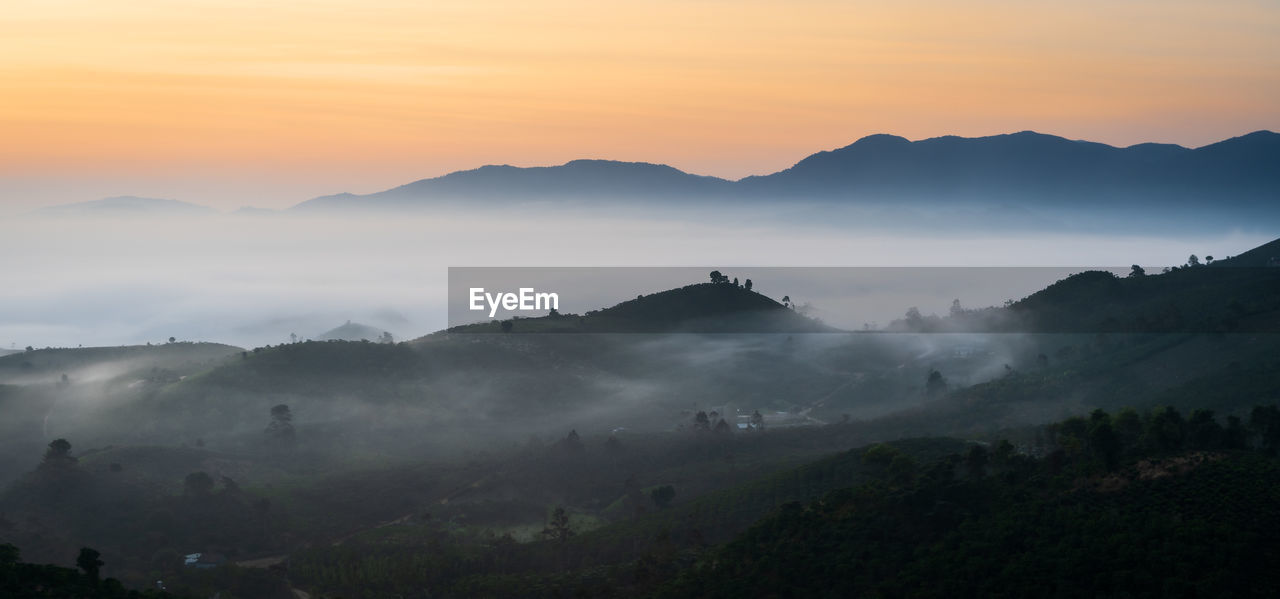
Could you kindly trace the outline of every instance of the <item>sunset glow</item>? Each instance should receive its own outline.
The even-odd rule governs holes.
[[[1029,129],[1121,145],[1153,140],[1195,146],[1260,129],[1280,129],[1280,5],[1272,2],[982,2],[720,2],[425,2],[390,0],[312,2],[17,0],[6,4],[0,30],[0,180],[76,177],[169,181],[175,193],[217,180],[243,178],[298,191],[264,203],[286,206],[316,189],[371,191],[484,163],[541,165],[588,157],[668,163],[691,172],[735,178],[780,170],[813,151],[845,145],[864,135],[885,131],[914,139],[947,134],[984,135]]]

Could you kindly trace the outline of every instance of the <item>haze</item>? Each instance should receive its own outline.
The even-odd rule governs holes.
[[[350,320],[391,331],[399,339],[414,338],[445,327],[447,266],[679,266],[719,268],[734,276],[753,277],[759,291],[778,299],[789,293],[832,325],[851,328],[898,319],[909,306],[944,315],[957,295],[968,307],[994,306],[1034,291],[1058,278],[1050,271],[997,289],[942,288],[915,295],[893,289],[875,301],[839,305],[819,297],[823,291],[783,286],[759,267],[781,266],[1057,266],[1072,272],[1088,267],[1144,264],[1151,268],[1179,263],[1190,253],[1223,257],[1266,240],[1262,234],[1226,233],[1174,236],[918,231],[891,234],[860,230],[848,223],[814,224],[787,222],[769,210],[743,211],[721,220],[713,208],[704,212],[648,210],[646,215],[528,207],[505,210],[443,210],[433,214],[392,218],[372,215],[336,217],[215,215],[184,218],[100,219],[55,217],[9,219],[0,224],[0,254],[5,255],[6,294],[0,295],[0,342],[4,348],[159,343],[169,338],[214,341],[248,347],[286,342],[291,332],[308,339]],[[608,288],[565,307],[575,312],[596,309],[663,288],[704,281],[700,271],[689,280],[657,282],[643,289]]]

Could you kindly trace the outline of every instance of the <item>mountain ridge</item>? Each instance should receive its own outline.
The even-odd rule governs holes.
[[[593,159],[573,160],[557,166],[518,167],[509,165],[488,165],[425,179],[370,194],[342,193],[318,197],[295,205],[292,209],[403,207],[445,202],[512,199],[555,200],[630,198],[693,201],[753,200],[799,198],[864,202],[918,197],[999,199],[1039,197],[1084,199],[1099,203],[1137,194],[1160,195],[1163,202],[1199,200],[1209,193],[1254,205],[1280,190],[1280,133],[1261,130],[1195,148],[1173,144],[1143,143],[1122,147],[1028,131],[980,137],[940,136],[913,141],[890,134],[871,134],[843,147],[812,153],[788,168],[770,174],[749,176],[736,180],[692,174],[665,164]]]

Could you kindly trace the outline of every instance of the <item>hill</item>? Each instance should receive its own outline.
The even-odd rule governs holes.
[[[1179,413],[1165,410],[1142,417],[1132,413],[1114,416],[1101,412],[1050,427],[1055,451],[1043,459],[1015,453],[1013,445],[973,446],[964,454],[920,466],[904,461],[896,468],[887,458],[899,461],[893,450],[867,450],[863,455],[885,465],[881,480],[834,492],[813,503],[788,503],[729,544],[708,553],[657,595],[665,597],[810,596],[1030,597],[1071,596],[1266,596],[1280,583],[1270,562],[1280,556],[1272,539],[1280,530],[1277,490],[1280,486],[1280,465],[1268,440],[1255,440],[1264,451],[1252,451],[1239,421],[1223,427],[1209,412],[1194,414],[1188,423]]]
[[[769,297],[731,283],[701,283],[638,297],[601,310],[590,311],[583,315],[557,314],[534,318],[517,318],[508,331],[520,333],[541,332],[572,333],[790,333],[837,332],[833,328],[799,314]],[[488,333],[501,332],[505,329],[501,323],[491,322],[449,328],[448,333]]]
[[[1089,580],[1091,594],[1119,594],[1158,579],[1174,594],[1196,583],[1180,573],[1201,563],[1219,587],[1247,595],[1239,580],[1272,580],[1257,565],[1270,561],[1277,472],[1265,409],[1256,418],[1250,407],[1280,400],[1280,336],[1274,335],[1277,268],[1231,268],[1273,251],[1271,243],[1229,260],[1133,277],[1081,272],[1003,308],[958,313],[954,320],[1020,326],[942,335],[952,318],[921,334],[806,334],[832,331],[765,296],[732,284],[696,284],[643,296],[595,311],[515,320],[509,333],[498,322],[459,327],[404,343],[317,341],[241,350],[209,344],[29,351],[0,358],[1,468],[24,472],[0,497],[0,531],[39,559],[53,559],[86,542],[99,549],[131,585],[174,576],[184,552],[206,550],[249,562],[289,559],[289,579],[313,592],[503,596],[644,596],[666,585],[674,597],[763,591],[822,595],[811,583],[824,580],[833,595],[986,595],[1004,587],[1035,596],[1027,581]],[[210,574],[289,592],[277,575],[228,567]],[[40,459],[59,436],[74,442],[76,460]],[[965,572],[958,586],[937,579],[942,571]],[[1124,571],[1088,577],[1114,563]]]
[[[241,348],[217,343],[176,342],[160,345],[76,348],[49,348],[10,353],[0,356],[0,384],[58,383],[63,375],[67,375],[69,382],[102,381],[131,373],[141,373],[147,377],[163,370],[172,372],[173,378],[196,371],[215,362],[241,352]]]

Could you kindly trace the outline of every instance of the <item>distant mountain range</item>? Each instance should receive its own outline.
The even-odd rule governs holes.
[[[48,216],[131,216],[154,215],[189,215],[212,214],[218,212],[209,207],[171,199],[162,199],[131,196],[119,196],[90,201],[52,206],[37,210],[34,214]]]
[[[876,204],[912,200],[1053,201],[1062,200],[1108,205],[1118,199],[1148,198],[1164,204],[1196,202],[1267,207],[1280,197],[1280,134],[1263,130],[1195,149],[1175,145],[1147,143],[1123,148],[1030,132],[972,138],[949,136],[914,141],[891,135],[871,135],[840,149],[813,154],[784,171],[735,181],[689,174],[669,166],[601,160],[576,160],[560,166],[524,168],[502,165],[457,172],[366,195],[342,194],[318,197],[300,204],[293,209],[401,208],[474,201],[529,200],[639,199],[676,201],[801,199]]]
[[[765,203],[802,200],[831,205],[872,207],[882,219],[919,219],[910,209],[929,205],[979,209],[972,218],[988,223],[1012,219],[1023,225],[1047,226],[1027,209],[1060,208],[1075,214],[1083,205],[1157,220],[1165,208],[1205,215],[1222,225],[1267,224],[1280,219],[1280,134],[1262,130],[1194,149],[1168,144],[1145,143],[1123,148],[1026,131],[1018,133],[974,138],[947,136],[914,141],[891,135],[871,135],[837,150],[818,152],[777,173],[734,180],[690,174],[667,165],[603,160],[575,160],[559,166],[527,167],[492,165],[413,182],[389,190],[363,195],[344,193],[313,198],[289,209],[296,212],[429,209],[447,205],[502,206],[522,202],[585,202],[640,201],[670,205]],[[175,200],[122,196],[42,208],[33,214],[47,216],[171,216],[213,214],[215,209]],[[262,215],[276,212],[246,207],[235,215]],[[964,214],[950,214],[946,220],[954,225],[965,219]]]

